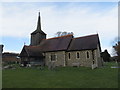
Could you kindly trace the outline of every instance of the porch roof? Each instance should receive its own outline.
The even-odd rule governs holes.
[[[22,57],[26,56],[33,57],[43,57],[42,53],[38,46],[27,46],[25,45],[22,50],[22,51],[19,56]]]

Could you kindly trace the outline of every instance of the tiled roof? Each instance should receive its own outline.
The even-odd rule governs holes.
[[[12,57],[16,57],[20,54],[16,53],[4,52],[3,54],[2,52],[2,57],[10,57],[8,56]]]
[[[73,35],[69,35],[58,37],[51,38],[47,39],[43,39],[40,44],[41,45],[35,46],[24,46],[22,51],[19,56],[29,56],[33,57],[35,56],[39,57],[43,57],[42,52],[47,52],[54,51],[52,52],[57,51],[72,51],[85,50],[89,50],[96,49],[98,44],[100,48],[100,43],[99,39],[98,34],[94,34],[94,35],[85,36],[83,37],[73,38]],[[101,51],[101,48],[100,49]]]
[[[39,47],[40,46],[27,46],[25,45],[22,50],[22,51],[19,56],[26,56],[35,57],[33,56],[42,57],[43,56]]]
[[[66,36],[57,37],[46,39],[41,41],[41,42],[39,46],[41,47],[41,51],[46,51],[44,52],[49,51],[54,51],[67,50],[72,38],[73,38],[73,35],[64,35]]]
[[[3,53],[2,54],[2,61],[20,61],[20,59],[16,57],[20,54],[16,53],[5,52]]]
[[[68,49],[68,51],[82,50],[96,49],[98,44],[99,46],[100,44],[99,43],[99,39],[98,34],[96,34],[94,35],[85,36],[83,37],[73,38],[70,45]]]

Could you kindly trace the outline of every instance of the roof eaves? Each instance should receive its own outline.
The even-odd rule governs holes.
[[[44,51],[42,52],[55,52],[64,51],[68,51],[65,49],[61,50],[56,50]]]
[[[75,50],[67,50],[67,52],[72,51],[79,51],[90,50],[94,50],[98,48],[93,48],[91,49],[87,49]]]

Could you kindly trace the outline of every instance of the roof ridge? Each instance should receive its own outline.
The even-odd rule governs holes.
[[[55,39],[64,37],[73,36],[73,34],[69,34],[69,35],[60,36],[58,37],[54,37],[46,39],[45,40]]]
[[[88,35],[80,37],[72,38],[75,39],[81,38],[94,36],[99,35],[97,34],[91,34],[93,35]]]

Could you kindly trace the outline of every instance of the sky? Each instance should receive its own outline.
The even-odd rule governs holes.
[[[115,43],[115,41],[118,36],[118,2],[2,2],[0,5],[0,44],[4,44],[4,52],[13,52],[20,53],[24,45],[29,45],[30,43],[30,35],[35,29],[36,31],[38,16],[38,12],[40,12],[41,18],[41,22],[42,30],[47,34],[47,38],[49,38],[54,37],[56,32],[59,31],[63,31],[72,32],[74,33],[74,37],[79,37],[94,34],[99,34],[101,45],[102,50],[103,52],[106,48],[110,54],[113,55],[113,51],[112,47]]]

